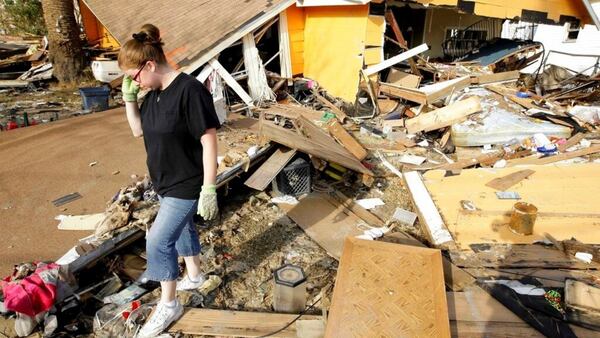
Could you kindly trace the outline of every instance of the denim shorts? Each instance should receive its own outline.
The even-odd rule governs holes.
[[[178,256],[194,256],[200,254],[200,246],[198,234],[193,220],[193,216],[197,211],[197,206],[198,200],[191,200],[168,197],[159,197],[160,203],[159,211],[153,224],[147,233],[146,240],[147,267],[143,277],[150,280],[157,281],[171,281],[176,280],[179,274]]]

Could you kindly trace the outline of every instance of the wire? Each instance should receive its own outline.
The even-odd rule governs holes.
[[[308,307],[304,309],[301,313],[290,322],[283,327],[275,331],[265,335],[258,337],[259,338],[264,338],[272,336],[286,329],[294,323],[310,310],[320,301],[322,297],[320,297]]]

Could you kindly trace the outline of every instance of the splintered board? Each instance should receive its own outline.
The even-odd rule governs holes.
[[[600,195],[600,164],[589,163],[574,165],[527,166],[514,168],[494,169],[471,169],[461,171],[460,175],[445,177],[446,172],[439,170],[427,172],[424,176],[426,186],[454,239],[459,248],[467,248],[469,244],[483,243],[518,243],[525,244],[544,239],[544,233],[548,233],[558,240],[565,240],[573,237],[585,243],[594,244],[600,243],[600,210],[597,202]],[[516,200],[499,200],[495,194],[496,190],[485,185],[492,180],[503,177],[525,169],[535,170],[534,174],[510,187],[509,191],[518,193],[521,197],[521,202],[531,203],[538,208],[538,214],[533,231],[533,235],[525,236],[514,234],[508,227],[511,212]],[[470,212],[462,209],[461,204],[463,200],[472,202],[478,210]]]
[[[444,282],[441,253],[439,250],[351,238],[346,238],[344,245],[344,249],[338,270],[326,331],[326,337],[450,337],[448,312]]]

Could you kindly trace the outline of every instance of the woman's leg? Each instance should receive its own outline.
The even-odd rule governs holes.
[[[176,247],[178,254],[184,258],[189,279],[196,280],[201,275],[199,254],[201,249],[198,233],[192,217],[189,220],[176,243]]]
[[[184,231],[191,220],[196,210],[196,200],[186,200],[168,197],[161,198],[161,204],[156,218],[147,235],[146,241],[147,255],[148,262],[145,277],[151,280],[160,281],[163,293],[161,299],[168,302],[175,298],[175,281],[179,274],[179,267],[177,263],[177,254],[176,243],[183,233],[189,231]]]

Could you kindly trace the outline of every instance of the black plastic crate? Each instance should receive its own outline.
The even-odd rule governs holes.
[[[309,162],[302,157],[298,157],[284,168],[276,177],[273,181],[273,190],[283,195],[288,195],[297,196],[311,192],[311,166]]]

